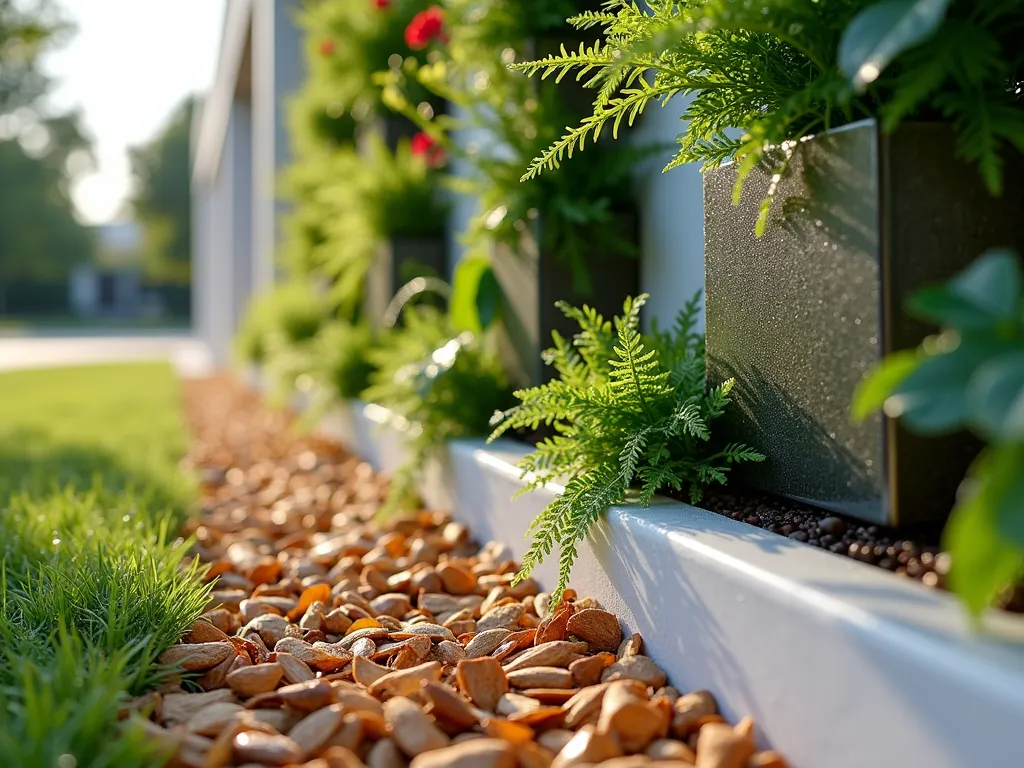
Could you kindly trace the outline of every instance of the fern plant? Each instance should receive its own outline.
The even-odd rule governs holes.
[[[519,464],[528,483],[522,493],[566,477],[565,491],[538,516],[529,529],[534,539],[516,579],[524,579],[556,546],[560,548],[559,575],[552,599],[558,603],[566,587],[580,541],[608,507],[626,500],[627,492],[636,485],[640,504],[647,505],[659,489],[686,490],[692,503],[699,503],[706,485],[725,483],[732,464],[763,460],[763,456],[745,445],[734,443],[719,446],[711,442],[710,425],[727,407],[733,380],[706,390],[703,335],[694,330],[701,303],[699,294],[682,309],[672,330],[644,336],[639,330],[639,314],[647,295],[625,300],[623,315],[610,322],[589,307],[577,308],[559,302],[558,307],[581,327],[571,343],[554,331],[552,348],[545,352],[545,361],[559,376],[545,385],[515,392],[521,403],[498,417],[491,441],[513,428],[537,429],[543,423],[558,433],[544,440]]]
[[[446,442],[453,439],[486,435],[491,415],[509,404],[511,399],[505,375],[496,355],[481,337],[468,332],[456,333],[447,315],[432,306],[407,307],[403,315],[404,325],[382,338],[380,347],[368,353],[369,361],[376,367],[363,398],[390,409],[408,436],[409,459],[392,475],[388,497],[380,512],[386,515],[398,510],[412,499],[422,472],[429,460],[440,455]]]
[[[907,118],[942,119],[955,124],[960,156],[977,163],[991,193],[1002,191],[1002,157],[1006,151],[1024,151],[1024,111],[1020,107],[1020,86],[1024,78],[1024,47],[1021,36],[1024,12],[1020,3],[1003,0],[734,0],[652,0],[645,5],[631,0],[607,0],[602,11],[582,13],[568,20],[579,30],[602,29],[604,39],[511,68],[536,76],[579,79],[595,91],[594,112],[554,142],[529,165],[523,180],[534,178],[609,130],[616,135],[623,123],[630,124],[652,103],[663,105],[677,97],[692,97],[682,118],[687,124],[678,138],[679,149],[665,170],[693,161],[712,168],[731,158],[740,162],[740,180],[775,146],[791,146],[802,138],[865,117],[880,117],[884,131],[892,131]]]

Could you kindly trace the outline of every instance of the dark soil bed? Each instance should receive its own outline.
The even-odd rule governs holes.
[[[951,558],[939,548],[942,525],[908,527],[897,529],[874,525],[783,498],[733,487],[726,490],[713,489],[707,492],[699,506],[714,512],[822,549],[889,570],[897,575],[918,580],[925,585],[944,589]],[[1012,612],[1024,613],[1024,585],[1001,597],[999,607]],[[683,495],[669,494],[682,501],[688,501]]]

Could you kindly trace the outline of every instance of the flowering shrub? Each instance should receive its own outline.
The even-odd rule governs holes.
[[[604,255],[635,255],[635,244],[623,234],[620,213],[631,211],[630,174],[639,152],[601,146],[588,164],[569,164],[561,173],[548,175],[531,184],[520,184],[522,166],[559,136],[564,126],[579,120],[578,111],[551,82],[535,83],[506,66],[524,57],[542,41],[549,45],[568,29],[564,20],[586,0],[493,0],[485,5],[475,0],[443,0],[444,46],[433,48],[417,62],[412,56],[386,73],[385,103],[413,120],[451,154],[460,153],[471,176],[459,179],[460,191],[478,198],[480,206],[463,242],[482,253],[498,242],[518,251],[527,231],[538,233],[544,251],[555,254],[571,269],[576,289],[584,296],[592,289],[586,265],[596,248]],[[414,88],[418,85],[459,108],[457,112],[426,118],[419,110]],[[450,140],[451,133],[467,129],[487,140],[465,144]],[[406,34],[419,44],[419,26],[415,35]]]
[[[405,41],[411,50],[422,50],[435,40],[446,41],[444,30],[444,13],[438,6],[433,6],[415,15],[405,31]]]
[[[438,168],[444,165],[446,160],[446,153],[443,147],[433,138],[428,134],[424,132],[419,132],[413,138],[411,142],[411,150],[414,155],[423,156],[430,168]]]

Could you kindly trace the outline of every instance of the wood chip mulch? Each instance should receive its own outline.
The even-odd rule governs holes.
[[[668,684],[665,672],[644,653],[641,635],[624,633],[617,617],[571,591],[557,608],[532,579],[511,587],[517,565],[501,543],[475,544],[467,528],[442,513],[427,512],[382,522],[373,518],[387,485],[370,467],[330,442],[294,432],[286,415],[265,410],[256,396],[224,377],[187,384],[186,404],[196,439],[186,461],[203,480],[203,513],[187,530],[198,538],[196,555],[211,566],[207,578],[216,581],[209,609],[161,659],[185,670],[175,681],[130,702],[123,712],[175,752],[170,765],[186,768],[234,766],[301,766],[305,768],[560,768],[602,765],[611,768],[694,766],[701,768],[785,768],[787,762],[774,752],[756,750],[751,719],[728,725],[708,690],[684,693]]]

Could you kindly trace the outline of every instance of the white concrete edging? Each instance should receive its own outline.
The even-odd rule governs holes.
[[[571,586],[618,614],[629,629],[643,633],[646,650],[682,689],[712,689],[730,719],[751,713],[759,727],[759,739],[786,754],[794,768],[878,768],[919,765],[935,768],[1003,768],[1022,763],[1018,729],[1024,724],[1024,620],[994,612],[986,618],[986,634],[974,633],[955,598],[868,565],[828,553],[728,518],[678,502],[659,499],[646,510],[632,504],[612,508],[581,547]],[[500,539],[520,558],[529,544],[523,536],[531,520],[556,496],[556,486],[510,500],[523,483],[515,463],[527,450],[515,442],[453,441],[446,463],[428,472],[427,502],[443,507],[450,498],[452,515],[471,526],[478,540]],[[333,412],[322,429],[386,473],[403,461],[402,435],[386,408],[355,403]],[[552,585],[557,571],[553,558],[534,573],[542,585]]]

